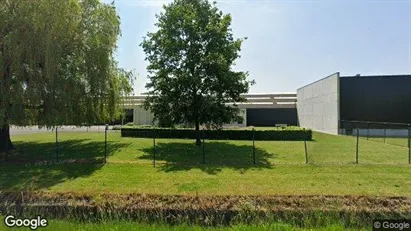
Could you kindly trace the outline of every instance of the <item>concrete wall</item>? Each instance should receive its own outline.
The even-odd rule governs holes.
[[[339,74],[338,72],[327,77],[315,82],[298,89],[297,92],[297,109],[299,124],[302,127],[309,128],[313,130],[331,134],[338,134],[339,112]]]
[[[135,106],[134,109],[133,123],[136,125],[153,125],[153,114],[149,111],[145,110],[142,106]],[[157,122],[156,123],[157,125]]]

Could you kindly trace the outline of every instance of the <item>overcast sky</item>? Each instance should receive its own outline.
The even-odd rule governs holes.
[[[299,1],[255,0],[225,0],[217,2],[217,6],[225,13],[230,13],[232,17],[232,26],[234,37],[249,37],[243,44],[241,56],[234,69],[239,70],[249,71],[249,78],[255,80],[256,84],[250,88],[250,93],[287,92],[294,92],[300,87],[336,72],[344,76],[354,75],[411,74],[411,0],[318,0],[314,1],[304,0]],[[121,67],[128,69],[134,69],[138,75],[135,85],[135,94],[144,93],[147,77],[145,55],[139,44],[146,33],[155,31],[155,15],[162,10],[162,5],[171,1],[141,0],[114,0],[121,19],[122,36],[118,43],[117,58]],[[105,3],[113,0],[104,0]]]

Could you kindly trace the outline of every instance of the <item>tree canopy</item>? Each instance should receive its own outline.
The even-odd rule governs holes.
[[[247,80],[248,72],[231,70],[235,60],[240,57],[241,45],[246,38],[234,39],[231,29],[231,16],[218,10],[215,2],[211,3],[206,0],[176,0],[164,7],[164,11],[157,15],[158,21],[155,25],[159,28],[156,32],[148,33],[141,44],[146,55],[146,59],[149,63],[147,68],[149,75],[149,82],[146,86],[149,90],[145,105],[154,115],[155,120],[159,121],[161,125],[172,125],[180,123],[188,123],[195,124],[197,132],[201,124],[216,128],[220,127],[225,123],[241,120],[237,104],[230,105],[226,103],[239,102],[244,102],[245,98],[240,95],[248,92],[250,86],[254,81]],[[196,143],[199,144],[199,136]]]
[[[97,0],[38,0],[34,1],[20,0],[0,0],[0,134],[8,133],[9,124],[20,125],[28,125],[53,126],[66,124],[75,125],[91,124],[108,121],[119,115],[121,95],[130,91],[133,77],[132,73],[119,68],[113,57],[117,40],[120,35],[120,19],[113,4],[105,4]],[[0,144],[2,139],[0,135]]]

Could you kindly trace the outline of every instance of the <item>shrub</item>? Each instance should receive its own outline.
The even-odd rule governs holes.
[[[210,140],[252,140],[254,135],[254,140],[285,140],[289,141],[308,140],[312,139],[312,130],[306,130],[293,128],[293,129],[258,130],[242,129],[243,130],[235,129],[229,130],[225,129],[221,130],[201,130],[201,137]],[[156,127],[144,128],[140,127],[138,128],[121,128],[121,136],[124,137],[152,138],[157,137],[155,138],[188,139],[196,139],[196,133],[194,129],[170,128],[160,128]]]

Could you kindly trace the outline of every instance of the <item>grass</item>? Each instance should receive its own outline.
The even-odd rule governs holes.
[[[109,133],[107,164],[75,163],[71,164],[32,165],[25,163],[0,163],[0,188],[4,190],[43,190],[55,192],[68,192],[72,191],[90,193],[110,192],[117,193],[132,193],[223,195],[316,195],[320,194],[339,195],[411,196],[411,167],[408,163],[408,148],[390,145],[360,138],[359,153],[359,165],[354,164],[355,158],[356,140],[352,137],[330,135],[314,132],[314,141],[307,142],[309,164],[305,164],[304,143],[300,141],[256,141],[256,165],[253,165],[253,150],[251,141],[205,141],[206,164],[202,164],[202,148],[194,146],[194,140],[183,140],[161,139],[156,140],[156,168],[153,167],[153,139],[121,138],[119,133]],[[78,158],[95,159],[104,157],[104,133],[75,133],[59,133],[59,160]],[[8,157],[12,160],[55,160],[55,136],[51,133],[13,136],[12,140],[18,149]]]
[[[384,139],[383,137],[369,137],[368,140],[377,142],[384,143],[392,145],[404,147],[408,147],[408,138],[398,137],[400,138],[394,138],[392,137]],[[366,139],[365,137],[361,139]]]
[[[61,220],[49,220],[48,222],[49,226],[38,228],[42,230],[60,230],[69,231],[71,230],[75,231],[79,230],[86,231],[100,230],[104,231],[137,230],[154,231],[158,230],[181,231],[198,231],[202,230],[211,231],[224,231],[228,230],[245,231],[274,231],[278,230],[285,231],[298,231],[313,230],[312,228],[301,228],[285,223],[275,223],[256,225],[238,225],[227,227],[206,227],[186,225],[185,224],[173,226],[158,224],[143,224],[127,221],[110,221],[99,223],[85,223]],[[317,227],[315,230],[345,231],[346,230],[368,230],[366,229],[348,229],[337,222],[323,227]],[[31,230],[27,228],[17,228],[11,229],[5,226],[3,222],[0,225],[0,230]],[[2,220],[5,218],[0,215],[0,219]]]

